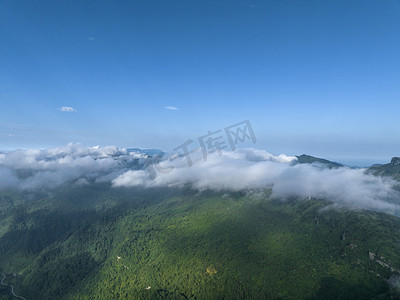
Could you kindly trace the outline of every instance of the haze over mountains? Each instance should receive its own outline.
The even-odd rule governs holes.
[[[294,156],[274,155],[262,150],[247,148],[231,152],[211,153],[204,157],[200,151],[191,154],[192,167],[188,165],[187,157],[183,155],[167,154],[158,149],[141,150],[137,148],[121,149],[112,146],[104,147],[84,147],[78,144],[69,144],[63,147],[41,150],[18,150],[0,153],[0,190],[13,189],[27,191],[50,191],[65,184],[84,185],[99,183],[107,183],[114,187],[180,187],[188,185],[199,190],[207,189],[236,191],[245,190],[261,190],[272,187],[272,196],[284,199],[292,196],[322,198],[348,207],[390,211],[395,214],[399,211],[400,197],[398,191],[395,187],[399,184],[392,178],[400,173],[396,158],[389,164],[377,167],[355,169],[336,163],[306,155]]]
[[[41,150],[18,150],[0,153],[0,269],[6,276],[5,282],[15,285],[17,295],[30,299],[300,299],[345,299],[397,299],[400,273],[400,235],[399,158],[393,158],[391,163],[366,169],[347,167],[331,161],[306,155],[292,156],[271,154],[263,150],[248,148],[227,152],[205,154],[199,151],[190,154],[192,166],[188,166],[188,156],[175,153],[165,153],[159,150],[123,149],[115,147],[85,147],[78,144],[69,144],[64,147]],[[6,286],[1,286],[0,299],[9,299],[10,293]]]

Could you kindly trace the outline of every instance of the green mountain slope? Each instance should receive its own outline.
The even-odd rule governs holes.
[[[296,156],[298,160],[297,159],[297,163],[304,164],[318,163],[327,167],[331,168],[335,168],[343,166],[344,165],[334,162],[324,159],[315,157],[308,155],[303,154],[299,156]]]
[[[371,167],[367,170],[371,173],[378,176],[389,176],[397,180],[400,180],[400,157],[393,157],[390,163]]]
[[[396,217],[369,211],[351,211],[330,209],[326,201],[293,199],[285,202],[270,198],[268,190],[258,194],[205,192],[199,193],[190,189],[112,189],[105,185],[61,189],[51,196],[40,196],[27,202],[24,195],[3,192],[0,199],[0,270],[12,277],[17,293],[29,299],[386,299],[397,296],[386,280],[399,274],[400,266],[400,220]]]

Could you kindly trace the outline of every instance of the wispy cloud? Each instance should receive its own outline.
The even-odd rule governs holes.
[[[62,107],[57,110],[59,110],[65,112],[74,112],[77,110],[72,107],[66,106],[62,106]]]
[[[163,108],[170,110],[178,110],[179,108],[178,107],[170,106],[166,106]]]
[[[13,130],[28,130],[31,129],[27,126],[23,124],[19,124],[5,123],[0,123],[0,128],[5,128]]]

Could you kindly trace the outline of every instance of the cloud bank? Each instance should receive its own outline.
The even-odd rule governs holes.
[[[206,162],[198,158],[191,168],[187,167],[186,157],[180,157],[160,164],[161,168],[170,167],[168,172],[159,172],[155,178],[151,177],[149,173],[143,170],[130,170],[120,175],[112,181],[114,186],[144,186],[148,187],[167,186],[179,186],[190,185],[198,189],[230,190],[234,191],[271,188],[273,197],[287,198],[293,196],[319,198],[329,200],[341,205],[371,209],[388,210],[398,210],[400,206],[395,203],[400,203],[400,194],[392,188],[397,183],[389,178],[384,178],[366,174],[364,169],[353,169],[346,167],[330,169],[320,164],[296,164],[297,157],[282,155],[277,156],[261,150],[251,149],[240,149],[233,152],[214,153],[208,156]]]
[[[45,189],[53,189],[65,183],[82,183],[109,182],[127,170],[134,168],[139,168],[145,165],[145,155],[111,146],[105,147],[84,147],[78,144],[69,144],[63,147],[55,148],[44,150],[18,150],[0,153],[0,190],[8,189],[32,190]]]
[[[330,169],[318,164],[296,164],[296,157],[284,155],[274,155],[262,150],[250,149],[239,149],[235,151],[209,154],[205,161],[200,150],[192,155],[193,166],[189,168],[185,156],[175,154],[167,155],[157,164],[149,164],[151,161],[146,153],[137,149],[133,151],[112,146],[104,147],[84,147],[78,144],[69,144],[63,147],[44,150],[18,150],[0,153],[0,190],[15,189],[27,191],[53,189],[65,184],[90,184],[102,182],[108,183],[115,187],[176,187],[189,185],[197,189],[230,190],[234,191],[245,190],[257,190],[271,188],[273,197],[286,198],[292,196],[320,198],[332,201],[340,205],[379,210],[399,211],[400,195],[393,187],[397,183],[390,179],[365,174],[365,169],[352,169],[345,167]]]

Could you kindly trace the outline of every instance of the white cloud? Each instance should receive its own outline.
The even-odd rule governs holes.
[[[62,106],[62,107],[57,110],[59,110],[65,112],[75,112],[76,110],[72,107],[66,106]]]
[[[400,203],[400,195],[392,188],[396,184],[392,179],[378,177],[366,174],[364,169],[352,169],[345,167],[334,169],[325,168],[317,164],[292,164],[297,158],[284,155],[275,156],[265,151],[250,149],[243,149],[233,152],[225,152],[220,156],[216,153],[209,155],[206,161],[195,159],[192,167],[187,166],[185,157],[170,161],[170,166],[175,167],[171,172],[159,173],[153,179],[147,172],[130,170],[112,181],[114,186],[145,186],[149,187],[162,186],[184,186],[188,184],[198,189],[231,190],[237,191],[242,190],[272,188],[272,193],[274,197],[286,198],[292,196],[321,198],[329,200],[341,205],[372,209],[389,210],[400,210],[400,206],[392,202]]]
[[[262,150],[250,149],[239,149],[235,151],[209,154],[205,162],[200,150],[192,154],[193,167],[188,167],[186,157],[174,155],[166,156],[160,165],[165,171],[149,172],[146,168],[146,154],[138,152],[133,153],[113,146],[101,147],[84,147],[79,144],[69,144],[63,147],[41,150],[18,150],[0,153],[0,189],[41,190],[52,189],[66,183],[79,185],[100,182],[110,183],[115,187],[139,187],[180,186],[191,185],[194,189],[233,190],[255,190],[271,188],[273,197],[284,198],[292,196],[319,198],[329,200],[340,205],[379,210],[400,210],[400,194],[392,187],[397,183],[391,179],[378,177],[366,174],[364,169],[352,169],[345,167],[329,169],[317,164],[296,164],[296,157],[284,155],[274,155]]]
[[[172,106],[166,106],[163,108],[170,110],[178,110],[179,108]]]
[[[10,152],[0,153],[0,181],[3,182],[0,188],[15,187],[25,190],[44,189],[50,189],[55,188],[67,182],[80,181],[103,181],[106,177],[108,182],[125,172],[133,165],[144,165],[144,156],[135,157],[129,154],[126,149],[119,149],[113,146],[101,147],[84,147],[79,144],[69,144],[63,147],[41,150],[32,149],[30,150],[16,150]],[[9,174],[15,174],[13,177]]]

